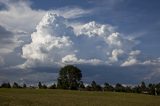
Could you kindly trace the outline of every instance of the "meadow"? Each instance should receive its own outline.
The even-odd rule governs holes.
[[[106,92],[86,91],[77,91],[50,89],[0,89],[0,106],[160,106],[160,96],[156,96],[141,94],[126,93],[110,92]]]

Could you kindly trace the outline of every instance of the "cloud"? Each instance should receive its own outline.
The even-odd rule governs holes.
[[[123,66],[131,66],[137,64],[138,64],[138,60],[132,57],[129,57],[125,62],[120,65]]]
[[[120,65],[120,64],[128,58],[130,57],[130,54],[131,51],[135,51],[131,54],[138,53],[140,53],[140,50],[133,50],[133,46],[134,48],[137,44],[137,42],[134,38],[127,36],[125,36],[121,33],[115,31],[116,29],[115,27],[111,25],[107,25],[99,24],[94,21],[83,25],[76,26],[76,31],[79,31],[77,36],[88,36],[89,38],[100,39],[101,39],[101,42],[106,43],[102,46],[104,47],[98,46],[96,47],[100,48],[99,47],[104,49],[101,49],[102,53],[106,55],[105,57],[106,59],[106,63],[111,64],[115,63]],[[133,56],[136,57],[136,56],[137,55]]]
[[[50,65],[79,64],[92,64],[96,65],[101,64],[113,64],[121,65],[124,61],[133,63],[133,60],[135,60],[137,55],[135,55],[141,52],[138,50],[132,50],[132,49],[136,44],[134,39],[129,37],[126,37],[119,33],[115,31],[115,27],[111,26],[112,25],[99,24],[94,21],[79,26],[79,30],[75,29],[74,25],[70,26],[67,19],[53,11],[51,11],[45,14],[42,19],[36,27],[36,31],[31,34],[31,43],[29,44],[24,45],[22,49],[22,57],[27,60],[26,61],[23,65],[20,66],[25,67],[33,67],[39,65],[41,66]],[[75,30],[77,30],[77,33],[75,33]]]
[[[4,60],[0,55],[0,66],[3,66],[4,64]]]
[[[33,32],[31,35],[32,42],[30,44],[26,44],[22,49],[22,57],[28,60],[27,61],[24,65],[31,65],[32,63],[33,67],[35,63],[40,64],[47,65],[54,64],[52,63],[57,64],[58,60],[59,60],[66,55],[73,52],[71,49],[72,49],[72,45],[73,43],[70,39],[73,34],[72,28],[67,26],[66,27],[65,21],[66,21],[64,17],[58,15],[52,12],[48,12],[42,19],[36,28],[36,32]]]
[[[13,33],[9,31],[2,26],[0,26],[0,35],[1,39],[0,40],[2,40],[6,38],[12,37]]]
[[[30,67],[35,67],[38,65],[42,66],[49,65],[59,65],[71,63],[74,64],[98,64],[102,63],[102,61],[98,59],[78,59],[74,53],[76,53],[78,48],[76,48],[75,44],[77,40],[75,33],[74,35],[73,27],[67,25],[67,20],[63,17],[55,13],[53,12],[55,11],[51,11],[44,15],[44,16],[37,26],[36,28],[36,32],[34,32],[31,34],[31,38],[32,40],[30,44],[27,44],[23,46],[22,51],[22,57],[26,59],[26,61],[24,64],[20,65],[21,68]]]
[[[116,22],[111,15],[113,15],[114,8],[116,9],[119,4],[126,0],[115,1],[117,0],[103,0],[102,2],[96,1],[91,2],[99,6],[94,11],[91,9],[85,9],[78,7],[70,7],[56,8],[53,10],[33,9],[32,6],[34,2],[30,2],[29,0],[1,0],[0,4],[0,68],[1,66],[0,73],[0,81],[7,81],[7,79],[13,80],[21,82],[24,81],[37,83],[38,78],[39,79],[45,82],[51,81],[51,79],[56,79],[57,72],[52,73],[54,67],[59,67],[68,64],[72,64],[76,65],[84,70],[84,80],[87,81],[97,80],[103,83],[104,81],[109,80],[115,82],[119,81],[124,82],[135,82],[131,79],[136,79],[136,81],[142,81],[143,79],[155,81],[159,80],[160,60],[159,58],[147,58],[147,60],[144,56],[143,51],[137,49],[137,38],[132,36],[132,37],[117,31],[118,28],[125,29],[124,27],[119,26],[119,27],[108,24],[101,24],[97,21],[104,22]],[[107,10],[107,16],[102,16],[104,11],[105,14]],[[90,22],[91,18],[90,19],[89,14],[94,20]],[[102,15],[99,17],[95,14]],[[4,66],[6,70],[2,69]],[[52,67],[49,70],[48,67]],[[115,14],[115,19],[117,19]],[[21,65],[14,66],[18,64]],[[28,71],[21,71],[26,70]]]
[[[66,64],[64,65],[69,64],[87,64],[96,65],[101,64],[104,62],[102,60],[96,59],[88,59],[90,60],[82,59],[78,59],[75,54],[70,54],[72,55],[68,55],[62,58],[62,64]]]
[[[57,9],[59,10],[54,10],[52,11],[56,14],[58,14],[64,17],[65,18],[70,19],[74,19],[82,17],[85,15],[93,14],[91,13],[94,11],[90,10],[86,10],[81,8],[75,7],[69,8],[71,7],[66,7],[62,8]]]
[[[155,67],[154,65],[154,67],[152,66],[151,72],[147,74],[144,78],[144,80],[147,80],[156,82],[160,80],[160,76],[159,78],[160,74],[160,66],[159,65]]]
[[[141,51],[139,50],[134,50],[136,51],[131,51],[129,54],[129,55],[128,59],[124,61],[124,62],[120,65],[124,67],[125,66],[130,66],[138,64],[141,64],[141,62],[136,58],[140,55]]]
[[[134,50],[136,51],[131,51],[129,54],[129,55],[134,56],[140,55],[141,51],[139,50]]]
[[[34,30],[36,26],[44,15],[46,14],[48,10],[37,9],[39,10],[33,9],[31,8],[32,4],[33,3],[28,0],[19,0],[15,1],[9,0],[3,0],[5,1],[0,1],[0,4],[4,5],[6,8],[7,9],[0,10],[0,17],[1,15],[0,21],[1,25],[5,27],[10,30],[12,30],[16,32],[18,31],[27,33],[29,34],[34,31]],[[66,18],[70,18],[75,19],[73,18],[83,17],[81,16],[86,15],[92,13],[92,10],[86,10],[76,7],[71,7],[73,8],[67,7],[63,7],[65,8],[59,8],[51,11],[53,11],[57,14],[61,14],[62,16]]]
[[[86,35],[90,37],[101,36],[101,37],[110,35],[113,31],[114,33],[114,27],[110,25],[103,25],[99,24],[94,21],[90,22],[81,26],[80,30],[78,34],[79,35]]]
[[[148,65],[159,66],[160,64],[160,57],[155,59],[150,59],[149,61],[149,59],[142,62],[140,63],[143,65]]]
[[[1,25],[5,27],[10,30],[17,31],[28,32],[26,33],[31,32],[34,30],[34,29],[36,25],[40,20],[45,13],[45,11],[41,10],[35,10],[31,9],[31,3],[26,1],[14,1],[16,2],[9,0],[4,0],[6,1],[1,1],[0,3],[1,3],[5,5],[7,9],[3,10],[0,11],[0,17],[1,15],[0,21]]]
[[[90,64],[97,65],[102,64],[109,65],[130,66],[137,64],[148,64],[152,60],[140,61],[138,57],[142,52],[133,48],[137,45],[137,41],[132,37],[124,35],[120,32],[116,32],[116,27],[109,24],[102,24],[95,22],[97,21],[93,21],[86,23],[78,22],[74,23],[76,18],[82,17],[84,15],[92,14],[92,10],[86,10],[76,7],[72,8],[66,7],[55,10],[48,11],[44,10],[35,10],[31,8],[32,3],[28,2],[20,1],[16,2],[12,2],[8,0],[9,1],[1,2],[7,7],[0,11],[0,15],[3,17],[0,20],[1,25],[0,30],[3,36],[1,34],[1,44],[3,41],[11,43],[5,44],[0,48],[6,53],[11,53],[15,48],[19,47],[19,36],[15,34],[20,32],[24,33],[27,32],[26,36],[27,35],[32,32],[34,32],[26,39],[30,39],[31,36],[31,41],[28,43],[23,39],[25,43],[22,47],[22,57],[26,60],[24,64],[20,65],[20,67],[29,67],[46,66],[70,64]],[[36,32],[34,30],[36,26]]]
[[[14,51],[14,49],[18,47],[20,45],[21,41],[19,40],[18,39],[13,32],[12,32],[8,30],[2,26],[0,24],[0,55],[5,55]]]
[[[123,50],[119,49],[114,49],[112,52],[112,56],[108,58],[110,59],[108,60],[112,61],[110,62],[113,63],[118,61],[118,57],[122,55],[124,52]]]
[[[1,15],[0,22],[0,31],[1,33],[0,38],[1,36],[0,43],[0,55],[4,54],[8,55],[10,52],[13,57],[13,53],[14,51],[16,56],[17,55],[19,55],[21,53],[21,49],[18,47],[24,47],[22,46],[30,42],[31,40],[29,35],[36,30],[35,29],[35,28],[42,18],[48,11],[48,10],[36,9],[34,9],[32,8],[32,4],[33,2],[21,0],[14,0],[16,1],[8,0],[2,0],[4,1],[0,1],[0,6],[1,4],[4,8],[0,10],[0,17]],[[76,18],[84,16],[82,15],[90,14],[91,12],[91,10],[86,10],[76,7],[71,7],[73,8],[67,7],[63,7],[65,8],[59,8],[55,10],[49,10],[49,11],[54,11],[57,15],[60,14],[64,17],[67,18],[75,19]],[[61,40],[67,40],[68,38],[64,36],[63,39],[60,39],[56,41],[58,42],[64,42]],[[56,33],[62,33],[64,32],[60,31],[61,29],[56,29],[58,32]],[[18,51],[15,51],[15,48],[18,50]],[[63,33],[67,33],[69,32],[65,32]],[[45,28],[42,29],[45,30]],[[18,52],[18,54],[16,54],[17,52]],[[50,31],[52,30],[51,28]]]

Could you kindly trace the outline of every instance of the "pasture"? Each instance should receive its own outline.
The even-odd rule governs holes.
[[[126,93],[108,92],[80,91],[61,90],[53,89],[0,89],[0,106],[160,106],[160,98],[159,96],[155,96],[140,94]]]

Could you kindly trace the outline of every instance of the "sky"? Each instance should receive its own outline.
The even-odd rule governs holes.
[[[142,81],[149,83],[158,83],[160,80],[160,35],[160,1],[158,0],[82,0],[17,0],[1,0],[0,3],[0,83],[7,82],[17,82],[21,84],[25,83],[28,84],[36,84],[40,81],[43,83],[49,84],[56,83],[58,72],[62,66],[71,64],[76,66],[81,69],[83,77],[82,79],[84,83],[89,83],[94,80],[100,84],[107,82],[113,84],[119,83],[131,85],[138,84]]]

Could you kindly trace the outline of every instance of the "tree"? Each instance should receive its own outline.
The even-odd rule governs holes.
[[[40,81],[38,84],[38,88],[41,89],[43,87]]]
[[[100,85],[99,85],[94,81],[92,81],[91,86],[93,91],[101,91],[102,90]]]
[[[148,86],[149,92],[149,94],[154,95],[155,95],[155,91],[156,85],[155,84],[151,84],[151,82]]]
[[[25,84],[23,84],[23,88],[27,88],[27,85]]]
[[[50,86],[49,89],[56,89],[56,84],[54,84]]]
[[[96,88],[97,85],[95,81],[92,81],[91,86],[93,89],[97,89]]]
[[[138,86],[135,86],[132,90],[133,93],[141,93],[141,88],[138,84]]]
[[[42,86],[43,89],[47,89],[47,87],[44,83]]]
[[[2,83],[1,86],[1,88],[11,88],[11,87],[10,83]]]
[[[114,89],[109,83],[105,82],[104,85],[104,91],[114,91]]]
[[[71,89],[75,90],[78,89],[79,85],[80,82],[82,77],[81,70],[76,67],[72,65],[68,65],[60,69],[59,74],[58,81],[58,85],[57,83],[58,88],[65,89]]]
[[[85,87],[82,80],[81,82],[80,80],[79,87],[80,89],[84,89]]]
[[[115,91],[118,92],[124,92],[125,90],[123,86],[119,83],[117,83],[115,87]]]
[[[22,87],[17,84],[19,83],[14,82],[12,87],[15,88],[20,88]]]
[[[146,87],[145,82],[141,82],[141,87],[142,91],[146,91]]]

